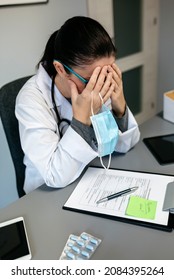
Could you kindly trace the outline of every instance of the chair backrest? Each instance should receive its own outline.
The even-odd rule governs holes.
[[[17,190],[19,197],[21,197],[26,194],[25,193],[23,189],[24,182],[25,176],[25,166],[23,163],[24,154],[21,147],[20,139],[19,135],[18,122],[15,116],[15,105],[16,97],[19,91],[27,80],[31,77],[29,75],[28,77],[24,77],[13,81],[3,86],[0,90],[0,114],[7,141],[12,159],[14,166],[16,178],[16,184]]]

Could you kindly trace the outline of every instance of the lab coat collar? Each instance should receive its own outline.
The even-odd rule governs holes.
[[[38,71],[36,75],[36,82],[40,90],[50,109],[54,108],[53,107],[53,105],[51,95],[51,90],[52,80],[46,71],[41,63],[40,63]],[[62,117],[65,117],[69,119],[70,121],[72,118],[72,107],[68,100],[63,96],[55,85],[54,86],[55,102],[57,107],[58,107],[60,112],[59,112]]]
[[[36,83],[38,87],[38,88],[46,101],[50,109],[54,107],[53,106],[51,98],[51,85],[52,81],[51,79],[44,68],[40,62],[39,68],[36,74]]]

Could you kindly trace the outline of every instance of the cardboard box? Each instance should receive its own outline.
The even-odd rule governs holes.
[[[174,90],[170,90],[172,91],[165,92],[163,98],[163,118],[169,121],[174,123]]]

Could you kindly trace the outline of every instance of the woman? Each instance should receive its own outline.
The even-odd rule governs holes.
[[[24,85],[19,94],[16,101],[16,113],[19,123],[20,134],[22,147],[25,154],[24,161],[26,167],[26,171],[24,189],[26,193],[30,192],[44,183],[51,187],[60,188],[65,187],[79,177],[86,165],[98,155],[98,146],[96,134],[93,128],[91,116],[99,113],[103,103],[110,107],[115,120],[119,128],[119,135],[115,150],[118,152],[125,153],[137,143],[140,135],[138,126],[132,114],[126,104],[123,92],[121,73],[115,62],[116,56],[116,50],[108,34],[102,26],[96,21],[87,17],[78,16],[67,20],[59,30],[53,33],[48,41],[42,58],[38,66],[37,73]]]

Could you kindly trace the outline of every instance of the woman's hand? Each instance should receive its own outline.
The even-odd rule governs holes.
[[[114,63],[113,62],[112,66],[108,66],[109,73],[111,72],[113,75],[113,81],[115,85],[113,92],[111,95],[111,102],[112,108],[116,116],[120,118],[124,115],[126,107],[126,102],[124,96],[123,90],[122,75],[120,70],[116,64]]]
[[[88,83],[85,88],[81,94],[79,94],[77,88],[75,84],[72,80],[69,80],[69,82],[71,93],[72,106],[73,110],[73,115],[76,119],[85,124],[90,125],[91,123],[90,116],[92,115],[91,110],[91,103],[94,114],[95,114],[99,111],[102,105],[102,101],[99,95],[99,92],[102,97],[104,102],[105,102],[110,98],[115,86],[115,84],[113,78],[113,74],[111,70],[109,74],[108,72],[108,66],[104,66],[103,68],[99,67],[95,68],[91,77]],[[93,97],[93,102],[92,100]]]

